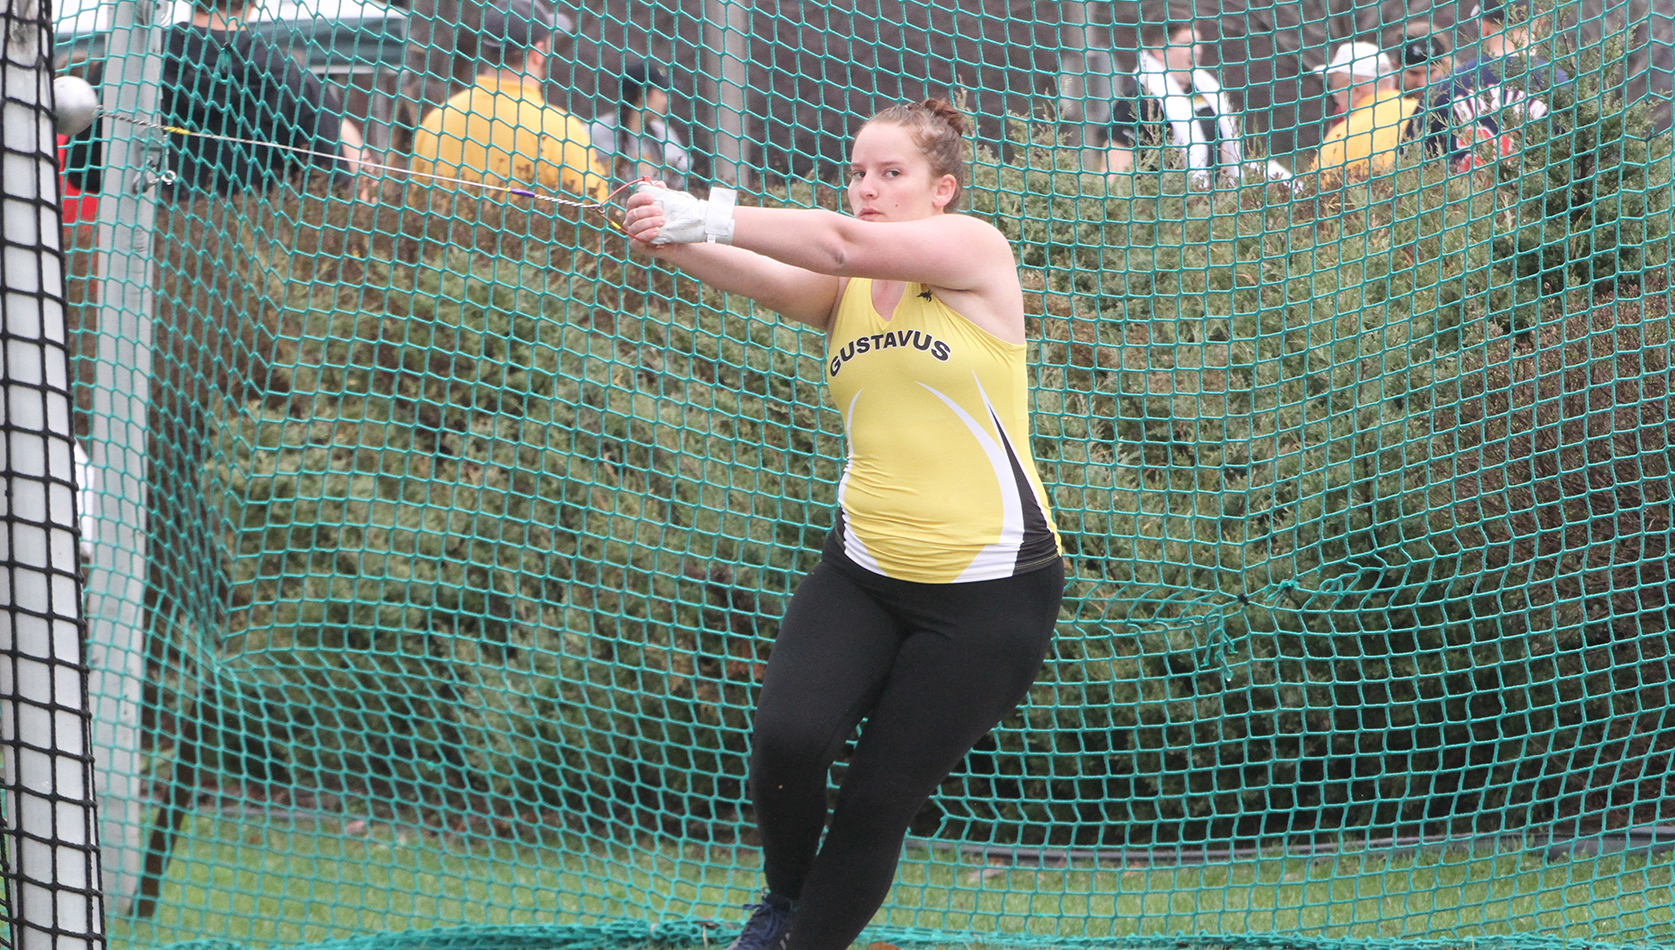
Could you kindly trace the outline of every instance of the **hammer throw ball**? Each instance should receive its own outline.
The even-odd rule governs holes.
[[[55,130],[59,135],[74,136],[85,130],[91,125],[99,107],[99,99],[93,87],[83,79],[73,76],[60,76],[54,79]]]

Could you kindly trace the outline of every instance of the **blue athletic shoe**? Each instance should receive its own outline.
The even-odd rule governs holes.
[[[728,946],[727,950],[782,950],[787,946],[794,901],[765,892],[761,903],[744,905],[752,913],[739,936]]]

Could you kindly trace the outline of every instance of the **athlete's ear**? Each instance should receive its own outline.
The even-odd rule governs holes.
[[[945,209],[954,198],[959,187],[957,178],[951,174],[943,174],[938,180],[933,191],[933,204],[939,210]]]

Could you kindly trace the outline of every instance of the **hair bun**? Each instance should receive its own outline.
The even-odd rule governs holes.
[[[947,101],[939,98],[930,98],[922,101],[919,105],[935,118],[945,123],[959,136],[964,137],[970,131],[968,123],[964,115]]]
[[[958,209],[963,184],[966,177],[966,134],[970,124],[962,114],[945,100],[932,98],[918,101],[901,101],[884,108],[867,121],[863,127],[879,122],[900,126],[909,132],[914,144],[927,161],[932,176],[952,175],[957,185],[945,210]]]

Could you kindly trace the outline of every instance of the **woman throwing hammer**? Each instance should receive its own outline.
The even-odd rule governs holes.
[[[1065,581],[1058,539],[1030,449],[1022,293],[1012,249],[996,227],[957,213],[964,175],[964,119],[944,101],[930,101],[887,108],[866,122],[854,139],[848,195],[852,217],[822,210],[733,208],[732,193],[718,190],[708,202],[650,184],[631,197],[623,226],[634,246],[721,290],[745,294],[761,305],[826,333],[826,382],[846,428],[849,456],[838,490],[839,510],[819,564],[802,580],[786,612],[770,657],[753,725],[750,789],[764,853],[766,889],[732,950],[840,950],[849,946],[889,895],[909,821],[976,742],[1024,699],[1048,651]],[[828,823],[827,785],[830,766],[860,722],[863,726]]]

